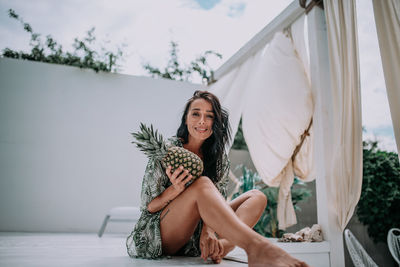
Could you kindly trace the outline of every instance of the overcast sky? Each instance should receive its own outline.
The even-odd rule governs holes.
[[[30,35],[26,33],[18,22],[8,17],[7,9],[13,9],[36,31],[44,36],[51,34],[66,50],[70,49],[75,37],[83,37],[91,27],[96,27],[96,35],[99,40],[110,40],[106,47],[112,49],[120,44],[124,44],[125,57],[122,63],[122,73],[134,75],[147,75],[142,67],[142,63],[149,63],[154,66],[164,67],[169,57],[170,41],[175,40],[179,45],[179,56],[183,64],[187,63],[206,50],[215,50],[223,55],[223,60],[212,60],[212,66],[216,69],[264,27],[292,1],[288,0],[167,0],[85,0],[0,0],[0,51],[7,47],[17,50],[29,50]],[[382,148],[396,152],[396,148],[381,64],[371,0],[357,0],[357,7],[362,98],[363,124],[367,130],[363,139],[379,139]]]

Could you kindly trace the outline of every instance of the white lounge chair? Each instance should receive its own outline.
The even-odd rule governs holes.
[[[387,237],[387,241],[389,249],[393,257],[399,266],[400,266],[400,229],[396,228],[393,228],[389,230]]]
[[[136,223],[138,220],[140,216],[140,209],[137,207],[114,207],[107,213],[104,219],[101,227],[98,232],[98,236],[101,237],[103,234],[105,230],[107,223],[111,221],[118,222],[132,222]]]
[[[355,267],[378,267],[378,266],[372,259],[365,250],[352,233],[348,228],[344,232],[345,240],[347,247],[349,253]]]

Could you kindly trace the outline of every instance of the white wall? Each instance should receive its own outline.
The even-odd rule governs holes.
[[[194,90],[205,87],[190,83],[106,73],[102,73],[71,67],[1,58],[0,63],[0,231],[63,231],[70,232],[97,231],[105,214],[111,207],[139,205],[141,182],[147,160],[131,143],[132,139],[131,132],[138,130],[139,122],[153,123],[166,137],[175,134],[186,101],[192,94]]]

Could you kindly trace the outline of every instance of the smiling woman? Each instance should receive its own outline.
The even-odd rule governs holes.
[[[307,266],[271,243],[265,238],[253,231],[252,227],[256,224],[266,206],[266,198],[264,194],[257,190],[248,191],[231,202],[226,202],[226,186],[229,179],[229,163],[225,150],[225,146],[229,140],[230,130],[228,114],[221,106],[217,97],[208,91],[196,91],[186,104],[176,136],[169,140],[171,145],[183,147],[203,159],[204,165],[202,176],[188,184],[192,177],[189,171],[181,166],[173,171],[170,165],[164,170],[160,161],[150,158],[143,181],[142,190],[141,217],[126,242],[128,253],[131,257],[156,258],[169,255],[201,256],[205,261],[209,258],[216,263],[220,263],[223,257],[227,254],[236,246],[243,248],[248,256],[249,266],[262,265],[275,265],[279,262],[280,266]]]

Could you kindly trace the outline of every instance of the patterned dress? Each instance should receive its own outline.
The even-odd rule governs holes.
[[[132,232],[127,238],[126,243],[127,251],[130,257],[155,259],[163,256],[160,226],[160,217],[162,210],[151,214],[147,209],[147,205],[156,197],[160,195],[167,187],[171,185],[169,179],[161,165],[160,161],[149,160],[145,172],[142,184],[141,199],[141,215]],[[190,239],[178,253],[179,254],[189,256],[200,256],[201,254],[199,243],[202,226],[202,222],[200,221],[194,233]],[[227,156],[225,153],[222,168],[222,178],[215,184],[220,193],[226,198],[226,187],[229,180],[229,170],[230,164]],[[177,137],[173,137],[168,140],[171,145],[183,147],[181,142]]]

